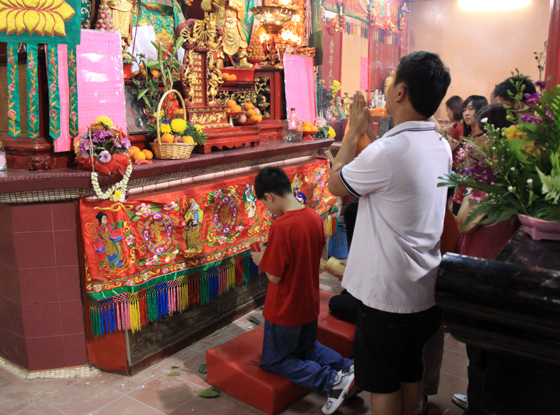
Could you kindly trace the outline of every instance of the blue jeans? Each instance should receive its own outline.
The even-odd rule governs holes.
[[[303,326],[291,327],[280,326],[265,320],[265,326],[263,343],[262,362],[261,366],[266,370],[285,377],[295,383],[312,391],[326,395],[332,388],[338,371],[349,368],[353,364],[352,360],[344,358],[338,353],[316,341],[316,337],[318,324],[316,320]]]

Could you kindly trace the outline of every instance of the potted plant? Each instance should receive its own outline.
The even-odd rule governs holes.
[[[499,129],[489,125],[485,127],[487,140],[480,148],[470,140],[465,147],[465,161],[461,167],[443,178],[439,186],[473,188],[484,192],[488,195],[479,202],[467,219],[466,224],[483,214],[487,216],[480,224],[491,224],[518,217],[526,230],[534,239],[560,239],[560,85],[547,89],[544,81],[535,82],[540,91],[530,95],[523,92],[522,77],[518,70],[513,81],[517,91],[512,97],[515,104],[511,107],[507,106],[508,118],[514,124],[507,128]],[[522,102],[522,97],[526,98],[525,107]]]

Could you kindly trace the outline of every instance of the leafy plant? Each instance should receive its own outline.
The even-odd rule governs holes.
[[[550,221],[560,221],[560,85],[546,90],[546,83],[541,81],[535,82],[541,91],[534,94],[524,94],[522,85],[523,75],[516,71],[512,82],[517,92],[510,94],[515,104],[511,107],[506,106],[509,120],[514,123],[509,127],[500,129],[490,125],[485,126],[487,142],[479,148],[471,141],[466,148],[466,161],[463,167],[441,178],[443,181],[437,186],[465,187],[478,190],[488,194],[478,204],[467,219],[467,223],[481,215],[488,215],[481,223],[495,223],[514,217],[518,213]],[[524,108],[521,98],[527,98],[525,103],[528,107]]]

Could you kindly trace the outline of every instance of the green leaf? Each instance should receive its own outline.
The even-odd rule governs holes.
[[[115,226],[115,228],[120,229],[123,227],[123,221],[119,221],[114,224]]]
[[[204,363],[205,364],[201,364],[198,369],[199,373],[204,374],[208,373],[207,372],[207,365]]]
[[[176,371],[172,372],[171,372],[167,375],[170,376],[180,376],[180,373]]]
[[[250,316],[248,319],[248,321],[256,325],[260,325],[261,323],[261,322],[258,318],[254,316]]]
[[[143,98],[149,90],[150,89],[145,89],[140,92],[139,92],[137,96],[137,100],[139,100]]]
[[[210,389],[195,390],[195,391],[200,397],[207,398],[215,398],[219,396],[220,394],[219,390],[212,388],[208,388]]]

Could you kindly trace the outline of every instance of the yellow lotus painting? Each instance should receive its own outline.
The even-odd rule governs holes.
[[[75,31],[79,40],[79,26],[80,14],[79,1],[73,0],[0,0],[0,41],[12,41],[32,43],[77,43]]]

